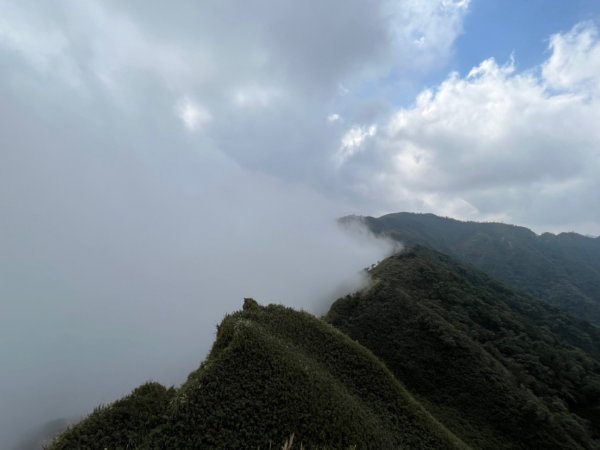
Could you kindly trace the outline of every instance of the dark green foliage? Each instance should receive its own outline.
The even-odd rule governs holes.
[[[136,440],[142,432],[137,422],[116,419],[123,404],[129,405],[136,394],[97,412],[63,435],[51,449],[101,449],[106,448],[173,449],[261,449],[277,448],[292,434],[296,435],[295,443],[307,449],[320,448],[345,449],[355,446],[359,449],[421,449],[467,448],[438,422],[416,401],[412,398],[378,359],[372,353],[326,323],[308,314],[277,306],[262,307],[248,299],[243,310],[227,317],[218,328],[217,339],[207,359],[176,392],[166,408],[161,403],[150,417],[162,419],[152,424],[153,429],[143,426],[144,440]]]
[[[374,282],[369,290],[337,300],[326,319],[374,352],[438,419],[474,448],[600,448],[598,432],[600,365],[595,357],[600,352],[596,329],[526,295],[515,292],[478,271],[431,250],[417,246],[384,261],[371,271]]]
[[[573,233],[549,234],[537,235],[527,228],[497,223],[462,222],[429,214],[396,213],[376,218],[370,217],[362,218],[373,232],[389,236],[408,245],[423,245],[472,264],[495,278],[559,307],[578,317],[600,325],[600,238],[590,238]],[[357,217],[350,217],[342,220],[351,221]]]

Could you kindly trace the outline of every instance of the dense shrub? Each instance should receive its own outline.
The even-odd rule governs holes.
[[[159,402],[140,402],[143,409],[137,410],[138,397],[147,398],[139,388],[130,396],[96,412],[60,437],[50,449],[98,449],[111,448],[166,449],[274,449],[294,433],[296,448],[367,449],[467,448],[429,414],[400,384],[373,354],[328,324],[306,313],[279,306],[260,307],[256,303],[246,302],[245,309],[229,316],[219,325],[216,341],[207,359],[165,403],[167,390]],[[162,388],[152,385],[158,392]]]

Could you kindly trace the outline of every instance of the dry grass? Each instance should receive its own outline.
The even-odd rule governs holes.
[[[294,435],[293,433],[284,443],[281,449],[282,450],[292,450],[293,447]],[[300,450],[304,450],[302,443],[300,445]]]

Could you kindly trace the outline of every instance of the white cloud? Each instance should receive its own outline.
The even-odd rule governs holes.
[[[341,143],[338,150],[334,156],[334,160],[337,166],[341,166],[350,158],[360,150],[366,139],[371,138],[376,135],[377,128],[374,124],[368,127],[355,126],[351,128],[342,136]]]
[[[553,36],[550,43],[551,54],[540,70],[518,72],[512,62],[502,66],[492,59],[484,61],[463,78],[454,73],[439,85],[420,94],[412,107],[399,109],[380,125],[378,135],[361,155],[362,166],[357,171],[355,165],[340,166],[367,198],[387,198],[388,209],[395,210],[407,205],[444,214],[454,211],[456,215],[479,219],[492,215],[538,226],[573,222],[573,216],[600,224],[600,210],[589,206],[597,204],[600,166],[600,98],[596,95],[600,80],[600,44],[596,27],[585,23],[562,35]],[[356,156],[355,148],[361,144],[364,133],[355,128],[339,159],[343,163]]]
[[[424,194],[423,201],[425,208],[436,212],[442,216],[465,220],[469,220],[477,216],[478,210],[471,204],[467,201],[461,198],[454,198],[449,201],[436,193]]]
[[[7,47],[20,52],[39,70],[46,72],[54,60],[64,53],[68,44],[68,40],[61,31],[55,28],[48,27],[39,31],[36,28],[42,24],[36,23],[30,23],[19,9],[12,7],[10,3],[6,2],[2,2],[3,14],[0,18],[0,42]],[[44,33],[44,40],[39,36]]]
[[[412,0],[404,2],[353,0],[329,2],[316,9],[310,5],[286,0],[282,2],[260,2],[242,12],[232,1],[199,9],[192,0],[183,0],[176,6],[158,3],[79,0],[59,0],[50,7],[26,1],[18,3],[0,0],[8,9],[3,25],[7,38],[0,42],[0,54],[8,48],[30,66],[28,89],[47,90],[47,74],[79,88],[78,96],[84,92],[90,99],[99,94],[103,101],[122,108],[130,118],[153,114],[158,122],[161,112],[176,107],[177,114],[189,130],[203,128],[203,135],[243,166],[287,179],[292,177],[314,185],[328,186],[332,173],[331,159],[342,130],[318,119],[329,115],[332,108],[349,123],[355,123],[370,115],[373,105],[361,93],[361,86],[378,84],[377,80],[389,80],[390,72],[409,77],[404,68],[419,65],[418,70],[426,70],[448,59],[469,3],[441,0],[424,3]],[[427,40],[417,50],[411,37],[402,33],[409,28]],[[7,70],[22,86],[23,71],[15,65]],[[201,108],[181,101],[185,97],[201,100]],[[19,33],[27,37],[17,39]]]
[[[252,85],[247,85],[236,89],[233,98],[235,105],[239,107],[267,107],[279,98],[282,97],[281,91],[275,87]]]
[[[39,17],[35,15],[28,14],[26,8],[20,8],[8,0],[0,0],[0,7],[2,13],[0,17],[0,48],[5,48],[19,55],[29,64],[45,76],[53,77],[57,76],[73,87],[81,84],[80,70],[72,57],[67,56],[70,49],[69,40],[64,31]]]
[[[452,51],[452,47],[456,38],[462,33],[462,24],[470,4],[470,0],[433,0],[429,1],[413,0],[407,0],[402,2],[388,1],[387,6],[390,16],[394,17],[393,36],[403,60],[411,60],[410,66],[405,70],[415,71],[426,70],[444,63]]]
[[[183,97],[176,103],[176,110],[177,114],[185,126],[190,131],[196,131],[211,121],[212,117],[209,111],[192,100],[188,97]]]
[[[550,42],[551,57],[542,65],[543,79],[548,87],[568,92],[581,92],[589,95],[600,94],[600,50],[598,30],[593,23],[587,22],[576,25],[569,33],[551,35]]]

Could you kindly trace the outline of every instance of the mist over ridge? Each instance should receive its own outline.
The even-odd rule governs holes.
[[[361,269],[386,256],[392,245],[367,235],[347,234],[335,221],[344,212],[339,206],[312,189],[241,168],[209,145],[192,152],[185,141],[156,143],[162,136],[144,132],[131,133],[127,142],[94,130],[93,120],[78,120],[78,128],[70,128],[75,110],[64,117],[36,119],[32,133],[20,129],[18,116],[2,125],[2,135],[12,140],[11,159],[2,168],[2,182],[13,189],[0,191],[3,206],[0,241],[0,297],[4,299],[0,321],[0,355],[2,366],[0,430],[1,442],[11,442],[21,431],[54,419],[79,417],[101,403],[109,403],[149,378],[168,385],[182,383],[186,374],[200,363],[214,338],[215,328],[226,313],[239,309],[242,297],[253,296],[265,302],[281,303],[321,314],[333,298],[356,289],[362,284]],[[67,135],[61,146],[47,142],[56,129],[63,129]],[[18,193],[18,204],[9,200]]]

